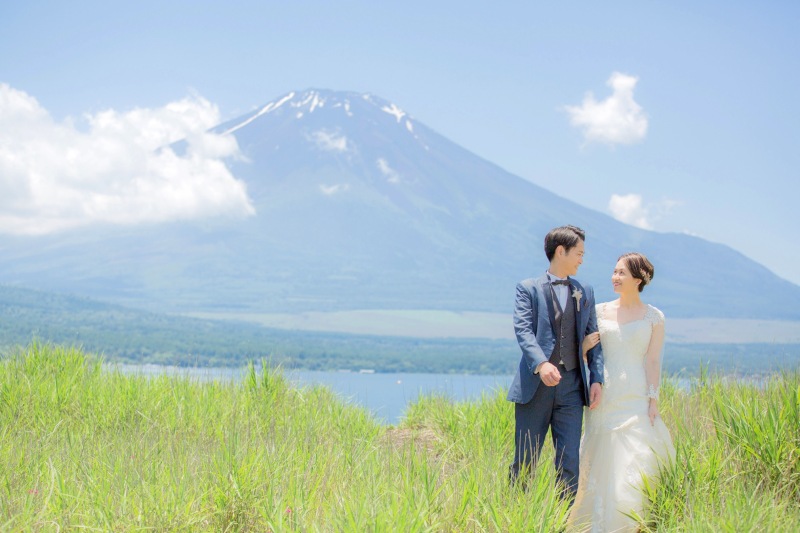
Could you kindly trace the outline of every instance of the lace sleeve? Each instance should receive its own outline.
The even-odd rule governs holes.
[[[600,302],[602,303],[597,303],[595,306],[595,311],[598,321],[598,323],[601,318],[605,319],[605,309],[607,302]]]
[[[655,326],[658,325],[663,325],[665,321],[665,317],[662,311],[655,307],[648,304],[647,309],[645,315],[645,319],[649,321],[651,325]]]
[[[657,401],[659,397],[659,393],[661,376],[661,364],[665,332],[664,324],[665,320],[664,314],[659,310],[653,306],[649,306],[645,316],[652,327],[651,337],[645,357],[644,363],[647,386],[647,397]]]

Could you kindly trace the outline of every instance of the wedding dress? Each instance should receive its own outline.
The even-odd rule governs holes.
[[[597,305],[598,326],[605,362],[604,382],[601,403],[593,410],[586,410],[584,435],[581,442],[579,486],[569,521],[569,530],[600,532],[637,531],[638,527],[635,520],[625,515],[635,513],[642,517],[646,499],[641,490],[643,475],[651,479],[657,476],[660,464],[674,460],[675,451],[668,429],[659,416],[652,425],[648,416],[649,396],[656,397],[660,378],[660,360],[663,342],[664,315],[657,308],[648,305],[644,318],[621,324],[612,316],[606,316],[607,303]],[[654,339],[654,327],[663,326]]]

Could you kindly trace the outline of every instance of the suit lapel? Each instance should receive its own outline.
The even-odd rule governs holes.
[[[578,285],[576,281],[570,278],[568,299],[574,307],[575,311],[575,318],[576,330],[578,337],[579,343],[581,342],[583,337],[581,336],[582,326],[581,315],[582,305],[580,305],[578,299],[574,298],[572,295],[575,290],[579,290],[583,294],[583,289]],[[581,303],[583,300],[581,297]]]

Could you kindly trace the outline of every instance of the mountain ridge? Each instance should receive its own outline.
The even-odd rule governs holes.
[[[633,250],[644,251],[657,267],[654,281],[643,296],[671,316],[800,319],[794,302],[800,295],[799,288],[727,246],[680,234],[652,232],[626,225],[514,175],[444,138],[395,104],[373,95],[312,89],[289,93],[213,129],[235,136],[243,157],[228,162],[232,173],[246,184],[256,215],[239,220],[221,218],[130,228],[103,227],[25,241],[0,237],[0,249],[9,260],[0,267],[0,280],[48,290],[70,290],[107,301],[174,312],[291,312],[366,309],[435,309],[506,312],[512,308],[515,282],[542,274],[547,266],[541,243],[549,228],[569,223],[587,230],[587,256],[577,278],[595,286],[599,300],[611,299],[610,272],[619,254]]]

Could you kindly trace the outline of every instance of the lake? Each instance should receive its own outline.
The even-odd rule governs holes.
[[[415,401],[420,395],[438,394],[447,396],[453,401],[463,401],[477,399],[484,393],[491,393],[498,388],[507,389],[513,376],[491,375],[436,374],[410,373],[373,373],[287,370],[283,373],[292,383],[299,387],[320,385],[329,387],[344,400],[369,410],[381,423],[393,425],[399,423],[408,404]],[[107,365],[117,368],[124,373],[150,375],[166,374],[191,377],[200,380],[240,380],[246,369],[212,368],[186,368],[155,365],[120,365]]]
[[[499,388],[506,391],[514,376],[416,373],[376,373],[368,372],[284,370],[284,375],[294,386],[303,387],[322,385],[329,388],[345,401],[367,409],[379,422],[389,425],[395,425],[401,422],[406,407],[420,396],[433,394],[444,395],[452,401],[465,401],[479,399],[482,393],[492,393]],[[118,368],[122,373],[154,376],[163,374],[189,377],[203,380],[241,380],[246,368],[192,368],[156,365],[106,364],[106,368]],[[761,386],[774,374],[729,375],[726,379]],[[691,387],[693,378],[672,376],[679,388],[687,389]]]

